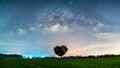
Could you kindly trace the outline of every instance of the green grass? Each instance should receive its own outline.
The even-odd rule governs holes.
[[[0,58],[0,68],[120,68],[120,57],[115,57],[117,58],[94,58],[78,59],[23,59],[7,58]]]

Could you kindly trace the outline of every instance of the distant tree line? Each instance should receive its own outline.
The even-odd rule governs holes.
[[[4,57],[11,58],[22,58],[22,55],[14,54],[0,54],[0,57]]]
[[[65,56],[61,58],[63,59],[74,59],[87,58],[109,58],[116,57],[120,57],[120,55],[108,54],[104,54],[106,55],[100,55],[94,56],[96,55],[83,56]],[[23,58],[22,55],[14,54],[1,54],[0,52],[0,59],[1,57],[14,58]],[[52,56],[54,57],[43,57],[45,58],[37,57],[32,57],[32,59],[60,59],[57,57]]]
[[[109,58],[116,57],[120,57],[120,55],[108,54],[104,54],[106,55],[100,55],[94,56],[96,55],[83,56],[65,56],[61,58],[63,59],[74,59],[87,58]],[[14,54],[0,54],[0,57],[15,58],[23,58],[22,55]],[[41,59],[58,59],[60,58],[56,57],[52,56],[54,57],[45,57]],[[32,59],[40,59],[42,58],[40,57],[32,57]]]
[[[104,54],[106,55],[100,55],[94,56],[96,55],[83,56],[67,56],[61,58],[63,59],[74,59],[87,58],[109,58],[116,57],[120,57],[120,55],[108,54]],[[44,59],[58,59],[60,58],[54,57],[44,57]],[[37,59],[38,59],[38,58],[37,57]]]
[[[83,56],[72,56],[62,57],[65,58],[109,58],[116,57],[120,57],[120,55],[108,54],[104,54],[106,55],[99,55],[95,56],[95,55]]]

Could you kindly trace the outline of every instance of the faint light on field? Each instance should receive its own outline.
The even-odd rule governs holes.
[[[28,55],[30,56],[25,56],[25,58],[32,59],[32,56]]]
[[[47,57],[45,56],[41,56],[41,58]]]
[[[29,56],[30,59],[32,59],[32,56]]]

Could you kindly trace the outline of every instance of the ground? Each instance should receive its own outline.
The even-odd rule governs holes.
[[[120,57],[114,57],[110,58],[92,58],[76,59],[24,59],[8,58],[0,58],[0,68],[119,68],[120,66]]]

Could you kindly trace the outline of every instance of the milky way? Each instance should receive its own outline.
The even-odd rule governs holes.
[[[88,55],[95,54],[93,55],[104,54],[119,54],[119,46],[119,42],[120,38],[119,31],[120,19],[119,21],[120,12],[118,12],[120,7],[119,2],[118,0],[113,1],[113,0],[108,1],[102,0],[95,0],[97,1],[91,0],[63,0],[50,0],[52,1],[46,0],[39,0],[41,1],[33,0],[30,1],[26,0],[17,1],[11,0],[13,1],[1,1],[0,4],[0,35],[0,53],[13,53],[25,55],[38,56],[54,56],[53,48],[58,45],[66,45],[69,49],[65,56],[74,55]]]

